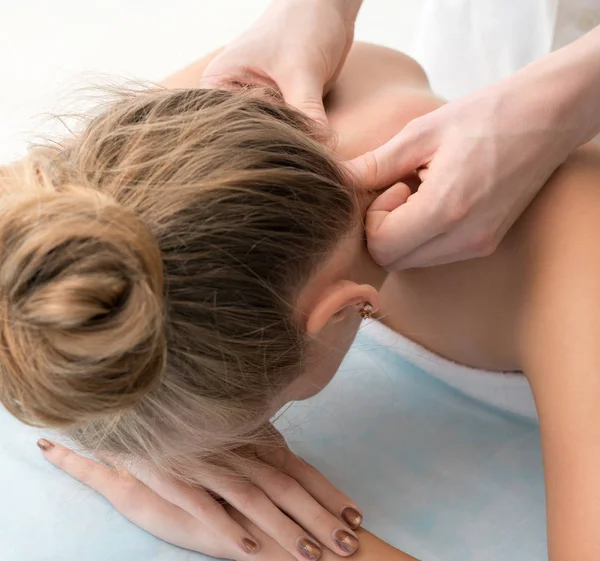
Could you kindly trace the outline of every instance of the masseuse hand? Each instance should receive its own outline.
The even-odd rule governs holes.
[[[397,136],[379,148],[351,162],[349,168],[357,177],[357,184],[367,189],[378,189],[393,186],[376,199],[367,215],[367,239],[371,254],[378,263],[391,270],[434,265],[488,255],[494,251],[508,230],[552,173],[574,149],[600,132],[600,78],[596,61],[600,50],[600,27],[598,32],[525,68],[510,78],[446,105],[409,123]],[[401,180],[416,170],[423,182],[414,195]]]
[[[286,102],[313,118],[326,123],[326,119],[322,98],[339,73],[352,43],[354,30],[354,20],[361,2],[356,0],[275,0],[264,14],[246,33],[226,47],[206,68],[202,83],[203,87],[213,87],[231,81],[249,84],[274,85],[280,89]]]
[[[327,481],[323,475],[296,456],[285,445],[260,451],[251,464],[247,456],[237,476],[206,472],[204,488],[196,488],[145,472],[141,481],[122,469],[115,469],[81,456],[58,444],[40,440],[39,445],[46,459],[67,473],[101,494],[125,517],[148,532],[174,545],[216,557],[244,561],[273,561],[319,559],[322,549],[316,540],[341,556],[348,556],[358,544],[353,529],[360,525],[362,518],[355,508],[344,508],[354,504]],[[213,497],[215,493],[228,503],[225,507]],[[292,515],[296,522],[287,517],[282,511]],[[315,538],[308,537],[307,531]]]

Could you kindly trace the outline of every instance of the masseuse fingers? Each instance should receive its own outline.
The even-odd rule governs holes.
[[[262,462],[256,462],[247,467],[247,475],[251,482],[261,489],[277,507],[289,515],[304,528],[313,534],[317,540],[338,555],[347,556],[355,552],[358,548],[358,539],[355,533],[344,523],[320,504],[300,483],[279,469]]]
[[[284,80],[279,84],[286,103],[323,125],[327,125],[328,122],[323,102],[324,89],[323,78],[308,68],[300,68],[296,67],[289,80]]]
[[[409,196],[404,203],[388,212],[379,215],[376,229],[367,225],[367,243],[371,255],[376,262],[387,269],[391,269],[393,264],[403,257],[446,231],[449,227],[449,222],[444,217],[445,204],[440,199],[439,193],[427,182],[423,182],[416,193]],[[370,208],[369,213],[378,202],[377,199]]]
[[[356,530],[361,526],[363,519],[362,512],[352,500],[340,491],[319,471],[315,467],[296,455],[286,447],[281,447],[277,449],[266,451],[265,455],[260,455],[260,459],[288,475],[299,483],[301,487],[313,497],[331,513],[338,517],[352,530]]]
[[[102,495],[126,518],[146,531],[165,541],[181,547],[216,557],[240,560],[255,558],[252,554],[231,543],[225,543],[223,536],[204,526],[201,521],[184,510],[161,497],[146,485],[127,472],[115,470],[88,458],[83,457],[62,446],[42,439],[37,443],[46,459],[65,472]],[[235,521],[230,522],[243,533],[249,544],[253,544],[257,541]]]
[[[389,188],[376,198],[367,210],[365,227],[368,236],[377,231],[383,222],[388,216],[392,212],[397,208],[406,203],[412,193],[410,188],[405,182],[398,182]]]
[[[355,179],[357,187],[364,190],[377,190],[385,188],[404,178],[419,168],[429,163],[437,148],[436,137],[431,131],[429,117],[425,115],[407,124],[397,135],[381,146],[354,159],[345,163],[348,170]]]
[[[208,473],[203,476],[203,483],[206,488],[216,493],[273,539],[299,561],[316,560],[320,558],[322,553],[321,546],[302,528],[282,512],[264,492],[241,476],[223,475],[212,473]],[[301,503],[298,508],[304,508]]]
[[[449,231],[434,238],[403,257],[390,267],[391,270],[428,266],[434,266],[488,256],[496,250],[511,224],[497,224],[495,231],[489,231],[489,225],[475,219],[467,219],[462,223]],[[485,235],[473,236],[474,231],[482,231]]]

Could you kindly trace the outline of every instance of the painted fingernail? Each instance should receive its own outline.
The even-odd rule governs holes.
[[[47,452],[51,450],[54,446],[54,444],[49,441],[45,439],[40,439],[37,441],[37,445],[42,451]]]
[[[355,529],[359,528],[362,523],[363,519],[362,514],[352,507],[345,507],[341,513],[341,517],[348,525],[351,529]]]
[[[344,530],[336,530],[333,535],[334,539],[337,544],[344,552],[349,553],[354,553],[358,549],[359,545],[358,539],[356,537]]]
[[[257,553],[258,549],[258,544],[253,540],[248,538],[244,538],[241,542],[240,544],[243,551],[249,554],[253,554]]]
[[[306,558],[312,561],[319,560],[322,554],[322,551],[319,545],[315,542],[305,537],[297,539],[297,548],[300,553]]]

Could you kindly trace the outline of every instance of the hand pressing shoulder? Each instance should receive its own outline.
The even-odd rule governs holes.
[[[442,101],[431,92],[425,73],[418,63],[400,51],[361,42],[354,44],[338,77],[326,97],[325,104],[329,125],[334,132],[336,139],[335,151],[343,159],[349,159],[376,148],[391,138],[413,119],[432,111],[441,105]],[[168,88],[192,88],[203,87],[203,74],[207,66],[223,49],[219,49],[163,80],[161,85]]]

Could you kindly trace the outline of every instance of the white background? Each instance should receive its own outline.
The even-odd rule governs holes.
[[[171,72],[234,38],[255,20],[268,4],[267,0],[1,0],[0,8],[0,162],[6,162],[24,153],[28,142],[47,128],[47,114],[68,110],[77,94],[76,88],[105,80],[107,75],[130,79],[160,80]],[[365,0],[357,23],[356,38],[409,51],[420,2],[415,0]]]

